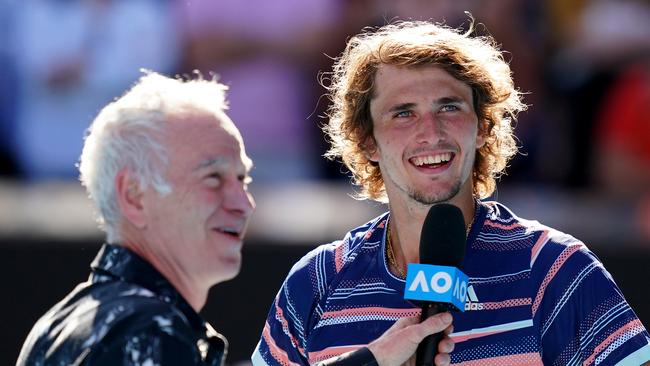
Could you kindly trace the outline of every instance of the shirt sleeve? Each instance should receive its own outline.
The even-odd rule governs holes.
[[[329,254],[322,248],[318,248],[305,256],[292,268],[279,291],[271,307],[264,325],[260,339],[252,356],[252,361],[254,366],[279,365],[309,365],[308,344],[309,329],[319,311],[318,306],[319,299],[323,297],[327,287],[328,280]]]
[[[626,301],[623,295],[611,276],[597,257],[582,243],[576,241],[559,244],[547,244],[543,251],[543,255],[533,266],[532,275],[538,279],[540,284],[533,301],[533,319],[539,330],[544,365],[638,365],[650,359],[650,337],[644,326]]]

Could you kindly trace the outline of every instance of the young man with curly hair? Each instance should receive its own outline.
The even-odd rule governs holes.
[[[502,203],[485,200],[495,191],[495,178],[502,174],[510,158],[517,152],[512,123],[525,106],[513,82],[510,69],[493,39],[428,22],[399,22],[353,36],[342,55],[336,60],[328,89],[332,101],[326,130],[332,145],[327,156],[342,159],[361,189],[361,197],[387,203],[390,211],[354,229],[341,240],[314,249],[293,267],[273,303],[253,359],[254,365],[309,364],[362,347],[376,338],[400,318],[420,314],[420,308],[403,298],[407,263],[419,263],[419,243],[423,222],[431,206],[443,202],[459,206],[465,220],[467,239],[462,269],[469,277],[467,311],[453,315],[454,352],[436,359],[436,364],[491,365],[562,365],[577,364],[638,365],[650,360],[650,336],[596,256],[580,240],[535,221],[520,218]],[[392,364],[378,359],[380,365]]]

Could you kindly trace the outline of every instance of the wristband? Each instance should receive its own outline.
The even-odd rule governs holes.
[[[354,351],[346,353],[336,357],[331,358],[316,364],[318,366],[379,366],[374,356],[370,350],[366,347],[362,347]]]

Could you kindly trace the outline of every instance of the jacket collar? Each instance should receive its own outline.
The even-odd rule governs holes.
[[[205,329],[206,322],[200,317],[176,289],[155,267],[132,251],[121,245],[109,244],[104,244],[91,265],[92,272],[90,276],[90,282],[101,282],[112,279],[118,279],[124,282],[131,283],[145,288],[151,291],[157,295],[159,299],[176,307],[184,314],[192,327],[198,329]]]

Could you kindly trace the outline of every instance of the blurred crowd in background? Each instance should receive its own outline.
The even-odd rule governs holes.
[[[513,185],[531,185],[575,192],[591,192],[596,199],[614,202],[632,213],[635,228],[650,241],[650,0],[207,0],[0,0],[0,178],[26,184],[51,180],[77,180],[76,166],[85,130],[100,108],[123,92],[139,77],[141,67],[169,75],[200,73],[208,78],[214,73],[229,86],[230,115],[240,129],[256,167],[253,172],[254,185],[307,181],[350,181],[341,165],[321,158],[328,144],[320,130],[328,103],[320,79],[326,82],[333,58],[343,50],[346,39],[366,26],[379,26],[394,20],[430,19],[466,29],[475,18],[476,32],[493,35],[511,61],[515,82],[524,93],[529,110],[520,115],[515,131],[523,147],[499,185],[501,189]]]

